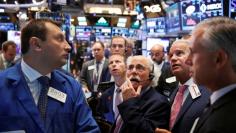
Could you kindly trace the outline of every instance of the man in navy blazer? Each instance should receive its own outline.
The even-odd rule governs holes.
[[[152,79],[155,77],[155,73],[153,73],[153,65],[151,61],[147,57],[141,56],[130,56],[127,60],[127,76],[128,78],[125,83],[121,86],[122,102],[118,106],[119,115],[116,120],[116,125],[113,131],[123,133],[153,133],[156,127],[163,128],[168,128],[169,121],[168,123],[169,116],[170,106],[168,101],[166,97],[160,94],[152,87],[153,81]]]
[[[50,20],[42,19],[32,20],[21,30],[21,46],[22,58],[21,62],[10,68],[0,73],[0,132],[9,132],[44,133],[78,133],[85,132],[96,133],[100,132],[96,123],[92,116],[92,113],[86,102],[81,86],[77,81],[70,76],[68,76],[61,72],[56,70],[66,63],[71,47],[66,41],[64,34],[57,23]],[[49,79],[49,83],[50,87],[43,87],[44,85],[37,79],[43,77]],[[45,105],[43,109],[41,105]],[[45,95],[41,92],[46,92]]]
[[[169,56],[172,71],[176,78],[179,82],[179,86],[185,85],[186,87],[185,91],[183,93],[183,99],[180,104],[181,105],[179,111],[178,109],[176,105],[176,102],[180,102],[181,101],[177,101],[180,89],[180,86],[179,88],[174,90],[173,93],[170,98],[170,101],[172,105],[170,119],[170,131],[169,131],[165,129],[156,129],[156,133],[170,133],[168,132],[177,133],[189,133],[194,122],[196,118],[200,116],[204,109],[204,108],[207,104],[210,93],[204,88],[195,84],[191,76],[190,66],[184,62],[187,60],[187,59],[190,52],[188,40],[176,40],[172,45],[170,49]],[[177,109],[178,111],[177,115],[174,114]]]
[[[80,74],[80,80],[83,86],[84,91],[87,92],[97,92],[97,85],[102,82],[105,82],[110,81],[111,77],[108,67],[108,59],[106,59],[104,55],[104,51],[105,47],[103,43],[98,41],[93,44],[92,49],[94,56],[95,59],[92,60],[84,63]],[[95,82],[94,80],[94,76],[96,76],[97,74],[97,78]],[[97,62],[99,62],[98,68],[97,66]]]
[[[115,54],[113,55],[111,55],[109,59],[109,70],[111,74],[114,78],[114,85],[110,86],[112,87],[106,90],[106,91],[102,93],[102,95],[99,99],[98,105],[97,108],[98,115],[102,117],[104,119],[111,123],[114,123],[117,115],[119,114],[115,114],[117,109],[114,105],[113,103],[115,103],[117,92],[118,90],[126,80],[126,69],[125,58],[123,55]]]
[[[208,19],[198,24],[192,33],[191,46],[191,53],[188,62],[192,68],[193,77],[198,84],[205,85],[209,90],[213,92],[211,96],[210,95],[209,105],[199,119],[195,127],[192,128],[193,133],[231,133],[236,131],[236,114],[235,116],[236,108],[236,51],[236,20],[226,17],[217,17]]]

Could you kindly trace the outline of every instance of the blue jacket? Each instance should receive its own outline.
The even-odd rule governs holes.
[[[20,64],[18,64],[0,73],[0,132],[7,131],[14,131],[23,130],[27,133],[81,133],[85,132],[94,133],[100,132],[98,127],[95,121],[92,117],[92,113],[86,102],[81,86],[78,82],[71,77],[66,75],[61,72],[57,71],[53,71],[51,77],[51,86],[56,89],[67,94],[67,97],[65,103],[63,103],[48,96],[48,101],[46,121],[46,125],[44,125],[39,112],[26,81],[22,72]]]

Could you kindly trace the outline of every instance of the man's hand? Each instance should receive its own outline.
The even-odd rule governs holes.
[[[130,98],[135,97],[140,95],[142,86],[141,85],[139,86],[138,87],[136,92],[135,90],[132,85],[132,84],[128,78],[127,79],[127,80],[121,87],[123,99],[125,101]]]
[[[156,128],[155,131],[155,133],[171,133],[171,132],[165,129]]]

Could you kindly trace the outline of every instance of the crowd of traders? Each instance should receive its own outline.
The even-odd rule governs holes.
[[[10,41],[5,42],[3,45],[0,63],[5,70],[0,73],[0,132],[14,131],[19,132],[51,133],[60,132],[64,133],[73,132],[90,132],[139,133],[151,132],[160,133],[209,133],[214,132],[225,133],[229,133],[236,130],[234,124],[236,120],[234,113],[236,110],[236,84],[236,58],[235,54],[236,48],[236,21],[232,19],[224,17],[218,17],[205,20],[197,25],[189,37],[176,40],[171,46],[167,54],[169,59],[165,59],[165,52],[163,46],[159,44],[154,45],[151,49],[151,59],[141,55],[126,54],[133,46],[129,47],[126,39],[120,36],[116,36],[112,38],[108,59],[105,55],[105,47],[103,42],[95,41],[91,47],[94,59],[87,61],[82,64],[78,80],[72,75],[61,68],[67,61],[71,47],[67,42],[63,33],[56,22],[44,19],[32,20],[22,29],[21,40],[21,47],[22,57],[14,65],[13,62],[15,51],[15,44]],[[84,95],[91,92],[98,102],[92,107],[87,104],[88,100]],[[100,89],[101,84],[109,84],[105,89]]]

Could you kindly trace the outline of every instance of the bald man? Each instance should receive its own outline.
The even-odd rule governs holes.
[[[163,46],[159,44],[155,44],[151,49],[150,52],[151,58],[154,64],[154,71],[155,73],[159,73],[160,77],[155,79],[157,83],[156,90],[160,93],[166,96],[167,97],[169,97],[174,89],[177,87],[177,83],[175,79],[174,81],[175,78],[171,78],[173,77],[173,75],[170,68],[170,64],[169,62],[165,62],[165,57],[164,46]],[[168,80],[168,79],[172,79],[172,80]]]

